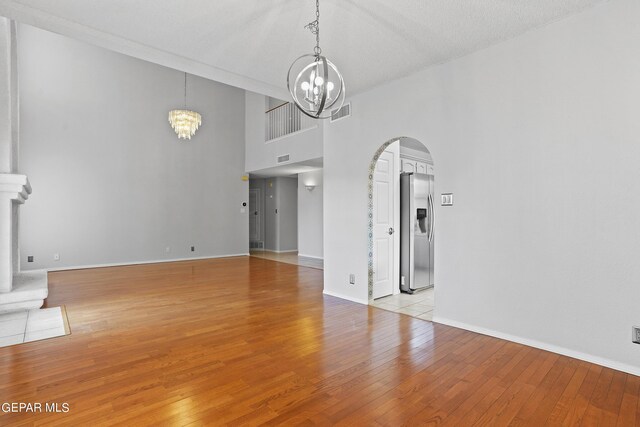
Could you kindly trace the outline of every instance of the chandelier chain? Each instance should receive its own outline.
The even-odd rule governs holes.
[[[184,76],[184,107],[186,110],[187,100],[187,74],[185,71]]]
[[[317,58],[321,55],[322,51],[320,47],[320,39],[319,32],[320,34],[319,22],[320,18],[319,5],[319,0],[316,0],[316,19],[305,26],[305,28],[310,30],[310,32],[316,36],[316,45],[314,48],[314,53]]]

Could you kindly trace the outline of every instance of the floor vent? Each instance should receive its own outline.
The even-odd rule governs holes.
[[[332,122],[348,117],[352,114],[351,113],[350,103],[347,103],[339,109],[332,112],[330,120]]]
[[[290,155],[288,154],[284,155],[282,155],[277,157],[277,163],[279,163],[288,162],[290,159]]]
[[[264,249],[264,242],[260,241],[251,241],[250,244],[250,249]]]

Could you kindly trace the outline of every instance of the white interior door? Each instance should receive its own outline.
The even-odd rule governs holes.
[[[249,237],[251,242],[260,241],[260,205],[259,201],[260,189],[249,189]]]
[[[374,299],[393,294],[396,282],[397,271],[395,259],[396,245],[396,211],[400,208],[396,204],[396,195],[395,186],[399,180],[396,174],[399,167],[399,150],[395,143],[382,153],[377,162],[374,174],[373,187],[373,295]]]

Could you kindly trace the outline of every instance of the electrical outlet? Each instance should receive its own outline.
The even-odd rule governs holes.
[[[53,260],[55,261],[59,261],[60,259],[60,255],[57,253],[56,252],[53,256]]]
[[[27,258],[27,262],[34,262],[34,256],[28,256]]]
[[[195,251],[195,247],[193,246],[191,246],[191,252],[194,252]]]
[[[401,277],[401,285],[405,285],[405,277],[403,274]]]
[[[349,275],[349,283],[351,284],[355,284],[355,273],[354,275],[353,273]]]
[[[170,253],[171,249],[170,246],[168,246],[165,248],[165,252],[167,253]]]
[[[640,344],[640,327],[636,326],[635,325],[632,329],[633,334],[632,337],[632,342],[636,344]]]

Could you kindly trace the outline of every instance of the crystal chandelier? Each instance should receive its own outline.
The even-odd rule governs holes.
[[[187,75],[185,71],[184,82],[184,105],[185,109],[176,109],[169,112],[168,119],[172,127],[178,136],[179,139],[191,139],[202,123],[201,115],[199,113],[192,111],[186,109],[187,89]]]
[[[306,26],[316,37],[316,44],[313,54],[303,55],[294,61],[287,74],[287,86],[294,102],[298,109],[308,116],[317,119],[323,119],[331,117],[331,112],[342,107],[345,97],[345,86],[342,76],[334,64],[321,54],[319,35],[319,0],[316,0],[316,19]]]

